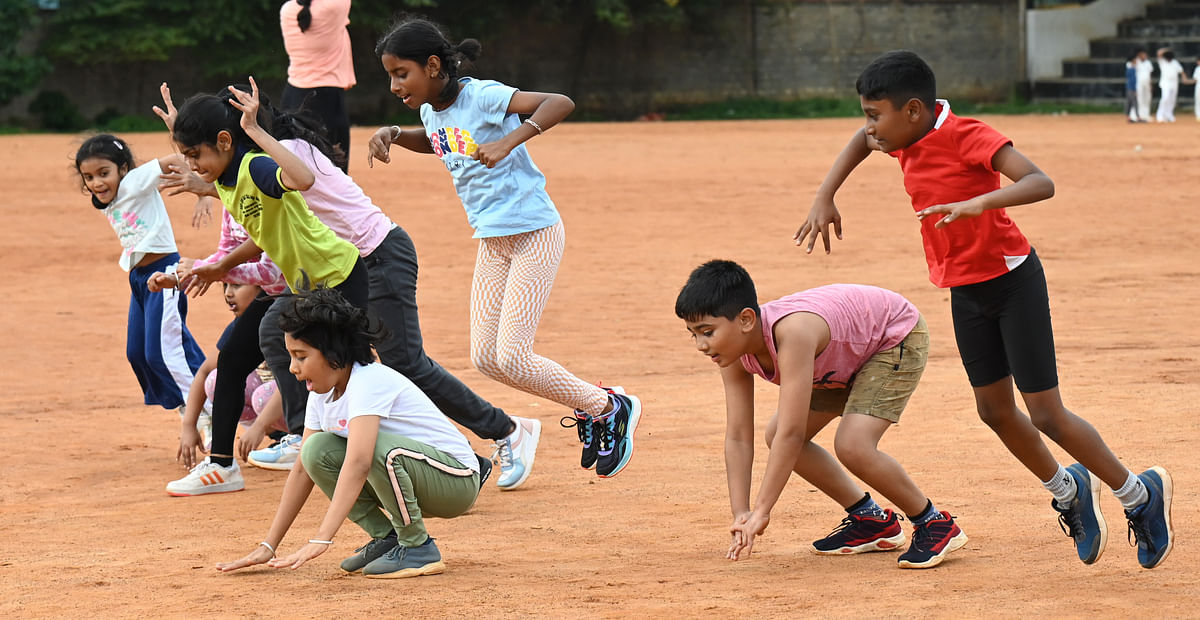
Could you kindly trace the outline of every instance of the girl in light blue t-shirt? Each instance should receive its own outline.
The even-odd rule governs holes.
[[[583,447],[581,466],[612,478],[626,466],[633,452],[633,435],[641,413],[640,400],[618,388],[605,389],[578,378],[553,361],[533,353],[532,344],[562,256],[565,240],[563,222],[545,190],[545,178],[532,161],[523,143],[563,120],[575,107],[569,97],[554,93],[524,92],[494,81],[457,77],[462,60],[475,60],[482,48],[473,38],[452,46],[434,23],[414,18],[397,25],[379,41],[376,50],[391,79],[390,90],[410,108],[419,109],[424,130],[402,130],[397,126],[380,128],[370,140],[368,161],[390,162],[390,147],[394,144],[415,152],[437,155],[449,171],[479,243],[471,295],[471,358],[477,369],[490,378],[572,408],[575,416],[563,419],[576,427]],[[541,423],[522,421],[510,437],[497,442],[501,468],[500,487],[509,479],[522,479],[530,472],[521,466],[523,453],[537,444]],[[518,115],[529,115],[523,123]]]

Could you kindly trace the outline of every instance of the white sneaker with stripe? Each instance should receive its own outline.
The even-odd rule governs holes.
[[[207,457],[194,467],[185,477],[171,482],[166,485],[166,491],[170,496],[185,497],[216,493],[224,493],[244,490],[244,480],[238,464],[234,462],[227,468],[214,463]]]

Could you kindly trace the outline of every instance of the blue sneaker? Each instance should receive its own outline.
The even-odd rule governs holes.
[[[407,547],[400,545],[393,547],[381,556],[362,567],[362,574],[369,578],[382,578],[387,579],[404,578],[443,573],[446,568],[432,537],[418,547]]]
[[[532,471],[541,430],[541,421],[534,419],[527,420],[532,424],[532,431],[526,430],[521,418],[512,417],[517,427],[513,434],[519,434],[519,439],[514,443],[511,436],[495,441],[495,451],[492,457],[493,461],[499,464],[500,474],[497,480],[497,487],[503,491],[516,489],[527,480]]]
[[[625,468],[632,456],[634,448],[633,441],[637,425],[640,420],[642,406],[637,396],[627,395],[620,387],[606,388],[617,409],[593,422],[597,445],[597,460],[596,471],[600,478],[613,478]]]
[[[1099,480],[1081,464],[1075,463],[1065,469],[1074,478],[1077,485],[1077,493],[1068,506],[1062,508],[1057,500],[1052,500],[1052,506],[1060,513],[1059,522],[1063,531],[1074,540],[1079,559],[1086,564],[1091,564],[1097,561],[1105,549],[1107,538],[1107,526],[1099,505],[1100,489]]]
[[[275,444],[267,448],[251,451],[246,459],[249,463],[258,467],[271,470],[291,470],[299,457],[302,435],[290,434],[285,436]]]
[[[1172,478],[1164,468],[1155,466],[1138,475],[1150,494],[1147,502],[1126,513],[1129,524],[1129,536],[1135,538],[1138,551],[1139,563],[1146,569],[1157,567],[1171,551],[1173,544],[1173,533],[1170,514],[1173,490]]]

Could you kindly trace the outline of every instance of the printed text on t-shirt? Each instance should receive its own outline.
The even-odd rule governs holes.
[[[477,145],[468,130],[454,127],[444,127],[431,132],[429,136],[430,142],[435,154],[440,157],[450,153],[457,153],[468,156],[472,155],[477,149]]]

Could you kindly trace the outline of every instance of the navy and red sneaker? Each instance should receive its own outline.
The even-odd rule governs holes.
[[[812,542],[813,549],[817,554],[832,555],[854,554],[875,551],[890,551],[899,549],[906,539],[899,522],[901,518],[889,509],[885,509],[883,517],[867,516],[850,514],[826,538]]]
[[[931,568],[941,563],[947,554],[964,546],[969,539],[956,524],[953,516],[943,510],[939,516],[925,523],[915,526],[912,543],[909,549],[898,558],[899,568]]]

